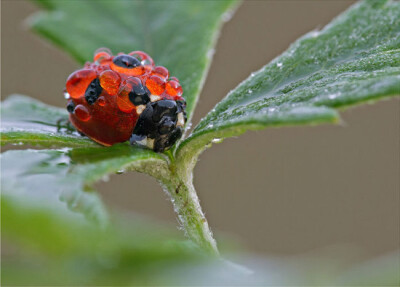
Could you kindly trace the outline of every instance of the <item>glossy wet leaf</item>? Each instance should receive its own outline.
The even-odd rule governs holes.
[[[188,151],[197,154],[214,139],[218,141],[226,137],[239,135],[247,130],[254,130],[272,126],[307,124],[315,124],[323,122],[337,122],[339,118],[336,109],[365,102],[370,102],[388,96],[400,95],[400,1],[364,1],[356,4],[335,19],[320,31],[312,31],[293,43],[288,50],[248,78],[232,91],[201,121],[187,140],[182,143],[180,152],[183,158]]]
[[[17,95],[12,95],[1,103],[1,145],[10,144],[27,144],[45,146],[49,147],[53,146],[60,147],[78,147],[86,146],[101,147],[87,138],[80,135],[76,132],[72,126],[68,124],[68,115],[67,110],[50,106],[28,97]]]
[[[70,1],[42,0],[37,2],[42,4],[48,11],[40,13],[31,18],[31,22],[33,29],[73,55],[79,62],[92,61],[93,52],[100,47],[108,47],[115,53],[143,50],[152,56],[156,64],[167,67],[172,75],[178,77],[184,89],[184,96],[187,102],[187,113],[191,116],[206,75],[211,59],[211,52],[216,40],[222,21],[233,7],[236,1],[232,0],[206,1],[129,1],[122,0],[112,1]]]
[[[95,182],[106,178],[111,174],[124,171],[133,170],[143,171],[147,168],[155,170],[165,163],[164,157],[149,150],[143,150],[124,143],[107,148],[82,148],[55,150],[10,150],[1,154],[1,174],[2,178],[1,185],[2,193],[17,200],[42,203],[48,201],[52,203],[47,205],[53,209],[67,213],[70,209],[103,226],[108,224],[108,215],[97,193],[93,191],[92,187]]]

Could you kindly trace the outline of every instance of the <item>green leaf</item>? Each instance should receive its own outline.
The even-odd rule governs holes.
[[[67,110],[49,106],[31,98],[19,95],[12,95],[2,102],[1,109],[1,144],[24,144],[39,145],[47,147],[55,146],[68,147],[101,147],[87,138],[79,135],[68,123],[68,115]]]
[[[108,215],[98,195],[93,191],[92,186],[96,181],[107,178],[109,174],[130,170],[136,170],[144,172],[148,170],[159,172],[166,163],[164,156],[157,154],[152,151],[139,149],[125,143],[106,148],[82,148],[55,150],[10,150],[1,154],[2,193],[11,197],[16,200],[43,203],[49,201],[48,208],[68,213],[68,210],[72,210],[103,226],[108,224]]]
[[[236,0],[204,1],[104,1],[68,1],[43,0],[37,1],[49,10],[36,15],[30,20],[33,29],[70,53],[81,63],[92,60],[93,52],[100,47],[108,47],[115,53],[142,50],[150,54],[158,65],[163,65],[170,70],[171,75],[178,77],[184,89],[184,96],[187,102],[187,112],[190,119],[195,106],[211,60],[210,52],[215,45],[222,21],[235,5]]]
[[[193,243],[183,240],[177,234],[177,230],[173,231],[132,216],[123,216],[114,214],[111,218],[112,223],[103,229],[88,223],[80,217],[65,213],[56,208],[51,208],[48,201],[19,200],[12,195],[3,193],[1,203],[2,231],[2,284],[6,286],[148,286],[231,286],[235,284],[244,285],[265,285],[267,281],[263,275],[249,276],[249,272],[244,268],[217,258],[205,256]],[[57,200],[53,202],[59,207]]]
[[[232,91],[204,118],[200,122],[189,137],[179,147],[179,156],[188,157],[188,152],[192,153],[192,157],[198,155],[205,146],[214,140],[219,141],[224,138],[238,135],[248,130],[256,130],[271,126],[314,124],[325,122],[338,122],[339,118],[336,109],[400,94],[400,3],[393,1],[364,1],[354,5],[320,31],[313,31],[300,38],[284,53],[242,82],[237,88]]]
[[[77,217],[72,217],[61,212],[56,208],[50,208],[42,202],[21,201],[8,194],[2,194],[1,210],[2,214],[2,243],[15,252],[8,252],[2,255],[2,283],[6,285],[25,285],[47,286],[66,285],[70,286],[107,285],[119,286],[124,285],[143,285],[150,281],[155,285],[164,270],[169,270],[173,273],[173,268],[180,264],[192,264],[205,260],[192,244],[180,241],[176,234],[147,222],[142,222],[135,218],[113,217],[113,224],[104,229],[91,225]]]

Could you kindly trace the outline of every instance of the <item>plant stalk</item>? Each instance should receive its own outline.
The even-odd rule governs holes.
[[[219,256],[217,245],[207,221],[207,220],[202,211],[199,200],[192,181],[192,176],[188,179],[184,179],[177,177],[178,180],[171,185],[167,185],[167,190],[171,198],[172,204],[173,202],[175,212],[177,213],[179,222],[184,230],[186,236],[204,250],[213,255]]]
[[[199,199],[193,184],[193,169],[197,160],[197,154],[188,154],[184,157],[175,158],[170,155],[168,161],[157,161],[156,165],[152,164],[148,166],[148,161],[139,166],[135,166],[135,170],[146,173],[156,178],[160,183],[165,191],[170,197],[182,228],[188,238],[209,254],[215,256],[219,256],[217,245],[200,205]]]

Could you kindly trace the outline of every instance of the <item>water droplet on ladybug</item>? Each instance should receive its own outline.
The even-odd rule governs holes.
[[[97,53],[104,52],[110,55],[112,55],[112,53],[110,49],[105,47],[101,47],[97,49],[94,53],[95,56]]]
[[[124,55],[119,55],[115,57],[114,56],[113,63],[116,65],[120,67],[127,68],[129,69],[137,67],[141,65],[141,63],[138,59],[134,57],[129,55],[123,54]]]
[[[88,121],[91,117],[90,113],[87,108],[83,105],[80,104],[75,107],[74,112],[77,118],[82,121]]]
[[[105,106],[107,102],[106,101],[105,97],[104,96],[100,96],[97,101],[98,105],[102,106],[103,107]]]
[[[128,78],[131,79],[131,85],[132,89],[130,93],[129,94],[129,98],[132,103],[136,106],[145,105],[149,102],[150,102],[150,91],[144,86],[143,85],[140,79],[136,78]]]
[[[122,73],[131,76],[139,76],[144,74],[145,72],[145,68],[138,59],[132,56],[124,54],[117,55],[119,56],[114,57],[110,65],[111,69],[119,73]]]
[[[111,51],[107,48],[100,48],[95,51],[93,60],[98,64],[101,64],[106,61],[111,59],[112,55]]]
[[[135,108],[135,106],[131,101],[129,96],[135,86],[142,82],[139,79],[135,77],[130,77],[123,82],[118,93],[117,98],[117,102],[118,108],[122,111],[126,113],[131,113]]]
[[[165,79],[166,80],[169,76],[169,72],[165,67],[161,66],[158,66],[154,68],[152,72],[153,75],[157,75]]]
[[[183,91],[181,86],[178,81],[173,80],[171,80],[166,83],[166,93],[171,96],[175,97],[179,97],[182,95]]]
[[[150,92],[155,95],[161,95],[165,90],[165,80],[159,76],[155,75],[153,75],[149,77],[146,82],[146,85]]]
[[[106,90],[109,95],[115,95],[118,93],[120,86],[121,82],[121,78],[118,73],[115,72],[111,70],[106,70],[101,73],[99,77],[101,87]]]
[[[94,70],[88,69],[84,69],[75,72],[70,75],[67,80],[66,87],[67,92],[73,100],[74,99],[78,99],[84,96],[86,90],[90,84],[96,77],[96,73]]]
[[[171,77],[167,80],[171,81],[169,80],[173,80],[179,83],[179,79],[175,77]]]
[[[138,59],[145,68],[147,72],[152,70],[154,66],[154,62],[152,58],[146,53],[141,51],[134,51],[128,54],[128,55],[132,56]]]

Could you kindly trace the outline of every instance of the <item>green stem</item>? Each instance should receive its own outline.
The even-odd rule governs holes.
[[[181,175],[175,173],[175,180],[164,185],[165,189],[171,197],[171,200],[174,206],[174,209],[183,228],[187,237],[190,239],[204,250],[213,255],[219,255],[216,242],[213,236],[207,221],[201,209],[200,202],[192,182],[192,176],[185,178],[180,177]]]
[[[185,157],[177,160],[170,156],[168,161],[159,161],[155,164],[151,164],[147,161],[135,167],[135,170],[146,173],[156,178],[161,184],[164,190],[169,194],[180,223],[185,232],[186,236],[208,253],[215,256],[219,256],[216,242],[213,236],[203,212],[202,212],[198,196],[193,185],[193,178],[192,173],[197,157]]]

